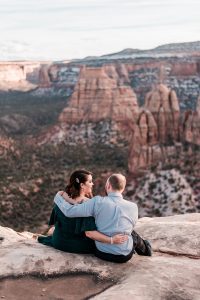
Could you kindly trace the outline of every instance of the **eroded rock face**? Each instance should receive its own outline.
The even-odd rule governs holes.
[[[116,71],[113,67],[107,68],[82,68],[79,80],[72,95],[68,106],[64,109],[58,120],[62,123],[75,124],[81,122],[96,122],[107,119],[119,122],[122,122],[126,120],[133,120],[138,111],[138,106],[136,97],[133,91],[130,87],[123,84],[118,84],[120,79]]]
[[[138,168],[146,168],[160,161],[165,161],[166,157],[175,154],[177,150],[175,144],[179,140],[180,130],[179,126],[180,118],[180,113],[178,100],[175,92],[169,89],[162,84],[160,84],[147,94],[144,108],[140,111],[136,126],[133,129],[132,138],[130,143],[129,164],[129,170],[134,173]]]
[[[200,253],[200,214],[190,214],[177,216],[158,218],[141,218],[134,229],[145,238],[151,241],[154,252],[152,257],[144,257],[136,255],[127,263],[118,265],[100,260],[91,255],[80,255],[67,253],[39,244],[33,238],[31,233],[18,233],[8,228],[0,227],[0,236],[5,239],[1,242],[1,251],[0,262],[1,266],[0,273],[1,279],[8,276],[29,275],[33,274],[37,275],[66,274],[92,273],[104,279],[113,279],[115,285],[102,293],[94,297],[94,299],[134,299],[138,300],[155,299],[161,300],[176,299],[199,299],[200,295],[199,285]]]
[[[32,77],[32,74],[39,68],[39,64],[37,62],[35,63],[11,63],[13,62],[3,63],[3,61],[0,65],[0,90],[5,91],[13,90],[26,92],[34,89],[36,86],[33,82],[29,81],[29,74],[31,74],[30,77]]]
[[[199,97],[197,102],[197,106],[196,111],[193,112],[193,111],[186,112],[184,115],[183,124],[183,137],[185,141],[194,145],[196,145],[200,146],[200,97]]]
[[[147,94],[145,101],[145,108],[149,110],[153,115],[157,124],[158,128],[158,140],[162,143],[169,143],[170,140],[177,140],[179,135],[179,122],[180,112],[179,103],[175,91],[168,89],[165,85],[161,84],[157,86],[152,91]]]
[[[147,94],[144,107],[140,111],[136,124],[132,129],[132,136],[130,144],[129,161],[129,170],[132,174],[141,168],[145,169],[152,165],[156,165],[160,161],[165,162],[167,158],[176,155],[182,151],[183,146],[186,142],[192,145],[200,146],[200,96],[197,102],[197,106],[196,111],[186,111],[185,113],[181,114],[177,97],[175,91],[172,91],[162,84],[160,84]]]
[[[46,96],[53,95],[57,96],[64,95],[69,96],[72,92],[75,85],[76,84],[80,69],[80,66],[69,65],[69,62],[58,63],[50,62],[41,62],[38,61],[34,62],[1,62],[0,67],[0,91],[4,91],[8,92],[13,91],[30,92],[34,96]]]
[[[137,122],[132,129],[132,137],[130,142],[129,165],[129,170],[135,170],[138,168],[143,168],[151,164],[156,158],[156,153],[161,152],[160,147],[155,145],[159,144],[158,143],[158,127],[153,116],[151,112],[145,109],[141,109],[138,117]],[[157,156],[160,158],[160,155]]]
[[[95,142],[98,143],[112,144],[125,143],[130,139],[131,131],[137,119],[139,109],[136,96],[130,86],[124,85],[127,80],[127,75],[122,66],[117,69],[112,66],[107,66],[100,68],[89,68],[84,67],[81,69],[80,76],[73,93],[66,107],[61,113],[58,120],[58,124],[39,138],[43,144],[50,142],[57,143],[63,141],[74,144],[79,143],[87,143],[91,144]]]
[[[120,52],[100,57],[92,57],[77,61],[47,62],[42,61],[30,62],[25,61],[17,62],[1,62],[0,67],[0,90],[11,90],[32,91],[35,96],[41,96],[58,95],[63,94],[67,96],[71,95],[77,82],[79,71],[83,66],[105,68],[109,68],[109,74],[114,78],[119,76],[121,81],[129,83],[136,93],[140,105],[144,104],[144,99],[147,92],[151,90],[153,85],[157,85],[161,82],[177,91],[181,109],[194,109],[199,90],[200,78],[199,45],[194,47],[193,43],[189,44],[183,43],[181,48],[165,45],[149,50],[142,50],[126,49]],[[29,84],[33,82],[34,86]]]

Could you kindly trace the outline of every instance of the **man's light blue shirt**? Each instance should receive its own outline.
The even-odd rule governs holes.
[[[136,223],[138,218],[138,209],[136,204],[123,199],[122,194],[117,192],[113,192],[108,194],[109,195],[104,197],[100,196],[96,196],[81,204],[72,205],[65,201],[62,196],[57,193],[54,199],[54,201],[66,217],[85,217],[94,216],[96,225],[98,231],[108,236],[112,236],[119,233],[126,234],[128,235],[128,239],[125,243],[121,244],[107,244],[95,241],[97,249],[100,251],[117,255],[128,255],[132,250],[133,246],[133,242],[131,234]]]

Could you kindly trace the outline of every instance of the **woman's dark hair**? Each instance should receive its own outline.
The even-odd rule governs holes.
[[[65,190],[68,195],[72,198],[76,198],[76,197],[80,196],[81,188],[81,183],[85,183],[88,179],[88,176],[91,175],[92,175],[92,173],[86,170],[77,170],[73,172],[70,177],[69,182],[66,187]],[[92,194],[88,195],[85,195],[90,198],[92,197]]]

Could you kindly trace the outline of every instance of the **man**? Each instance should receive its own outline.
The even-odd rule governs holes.
[[[76,205],[72,205],[66,202],[63,198],[69,199],[66,193],[63,192],[56,195],[54,201],[66,217],[84,217],[93,216],[95,219],[97,230],[111,237],[111,243],[107,244],[95,241],[97,249],[96,256],[105,260],[122,263],[128,261],[136,251],[140,255],[151,256],[151,247],[148,241],[143,240],[133,229],[138,218],[138,209],[136,204],[123,199],[122,192],[124,191],[126,183],[126,178],[121,174],[112,174],[107,181],[105,187],[107,193],[107,197],[96,196],[81,204]],[[118,233],[122,233],[128,236],[128,239],[122,244],[113,244],[112,236]]]

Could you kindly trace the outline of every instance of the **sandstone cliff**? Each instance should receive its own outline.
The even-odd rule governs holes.
[[[200,256],[200,229],[200,214],[190,214],[177,216],[160,218],[144,218],[139,220],[135,229],[139,234],[151,241],[154,251],[152,257],[144,257],[136,255],[126,264],[119,265],[102,261],[91,255],[81,255],[66,253],[41,245],[34,240],[31,233],[18,233],[8,228],[0,227],[0,236],[5,239],[1,242],[1,251],[0,262],[1,266],[0,273],[1,279],[12,276],[13,280],[17,277],[34,275],[38,288],[41,275],[52,276],[76,274],[93,274],[105,281],[107,280],[113,286],[93,297],[93,299],[127,299],[144,300],[148,299],[166,300],[170,299],[197,300],[200,296],[199,280]],[[46,283],[43,279],[43,290],[35,288],[36,294],[41,296],[45,299],[49,299],[52,294],[52,289],[45,288]],[[63,290],[63,294],[59,297],[68,297],[74,292],[68,288]],[[6,296],[1,288],[0,296]],[[78,294],[76,299],[82,299],[82,295]],[[30,290],[25,293],[29,294]],[[65,284],[67,287],[67,280]]]
[[[156,86],[153,90],[146,95],[145,103],[144,107],[150,111],[153,115],[158,127],[158,139],[160,143],[165,144],[165,143],[169,144],[170,141],[178,140],[179,134],[179,121],[180,113],[179,102],[176,95],[175,91],[171,90],[162,84]]]
[[[63,94],[67,96],[71,94],[75,85],[76,84],[80,68],[79,66],[72,66],[67,62],[61,63],[45,62],[41,62],[0,62],[0,91],[9,92],[15,91],[24,92],[31,92],[32,95],[37,96],[48,96],[49,94],[57,96]]]
[[[197,102],[197,106],[196,111],[191,111],[187,112],[184,114],[183,123],[183,137],[185,141],[194,145],[196,145],[200,146],[200,97],[199,97]]]
[[[62,123],[75,124],[81,122],[97,122],[101,120],[111,120],[121,122],[130,120],[132,121],[137,113],[138,107],[136,96],[130,86],[125,86],[121,78],[114,69],[107,66],[106,68],[82,68],[78,82],[72,95],[68,106],[64,109],[58,120]]]
[[[123,78],[120,77],[124,70],[121,68],[116,69],[112,67],[106,66],[107,67],[95,68],[90,68],[82,67],[79,78],[74,90],[66,106],[59,116],[57,125],[46,132],[39,137],[39,144],[48,143],[50,142],[55,144],[63,141],[74,144],[79,143],[91,144],[95,143],[116,144],[121,143],[123,144],[130,139],[131,131],[131,127],[136,121],[139,109],[136,96],[130,86],[126,85],[126,74],[123,75]]]
[[[139,168],[144,168],[161,161],[165,161],[166,157],[175,154],[177,150],[176,145],[180,140],[180,114],[179,103],[175,91],[171,90],[162,84],[161,84],[153,88],[153,90],[146,95],[144,108],[141,109],[137,123],[133,129],[132,138],[130,143],[129,164],[129,169],[132,173]]]
[[[181,109],[194,109],[199,92],[200,78],[200,66],[199,43],[185,43],[178,45],[166,45],[158,47],[154,49],[143,51],[139,50],[127,49],[119,53],[92,58],[88,58],[81,60],[57,62],[46,61],[30,62],[0,62],[0,90],[9,91],[32,91],[31,93],[36,96],[60,95],[62,94],[67,96],[71,95],[77,82],[81,67],[103,68],[108,68],[110,74],[113,78],[117,75],[124,82],[132,87],[136,94],[140,105],[143,104],[147,92],[151,90],[153,85],[164,84],[175,90],[180,101],[180,105]]]

